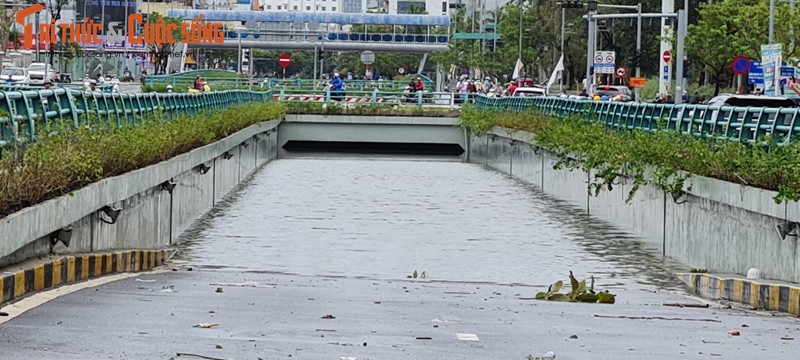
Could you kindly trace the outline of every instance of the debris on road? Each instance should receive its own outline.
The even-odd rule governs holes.
[[[677,307],[686,308],[708,308],[710,304],[706,304],[686,303],[664,303],[663,306]]]
[[[625,316],[618,316],[604,315],[594,314],[594,317],[603,318],[621,319],[642,320],[656,320],[679,321],[690,321],[713,322],[719,323],[722,321],[715,319],[709,319],[699,318],[695,319],[689,318],[668,318],[659,316],[647,317]]]
[[[222,345],[217,344],[216,346],[215,344],[215,348],[218,349],[223,349]]]
[[[331,314],[328,314],[322,317],[320,318],[325,319],[336,319],[336,317]]]
[[[135,282],[149,283],[153,283],[157,280],[151,279],[137,279],[139,278],[135,279]]]
[[[430,337],[419,336],[415,338],[417,339],[415,340],[432,340],[432,338]]]
[[[256,282],[245,282],[241,283],[212,283],[208,285],[214,286],[237,287],[245,287],[262,288],[275,287],[278,285],[276,284],[260,284]]]
[[[572,335],[568,338],[571,339],[578,339],[578,336],[576,335]]]
[[[166,286],[163,286],[161,291],[159,292],[167,292],[172,293],[170,292],[175,292],[174,287],[174,285],[170,285]]]
[[[781,340],[788,341],[794,340],[794,338],[790,337],[781,337]]]
[[[216,323],[198,323],[200,324],[196,324],[192,327],[199,328],[212,328],[220,325]]]
[[[554,301],[581,302],[594,303],[615,304],[615,295],[610,293],[609,290],[597,292],[594,291],[595,280],[593,276],[590,277],[591,282],[587,289],[586,280],[578,281],[574,276],[571,270],[569,276],[571,291],[565,294],[559,293],[563,286],[563,281],[560,280],[549,286],[546,292],[538,292],[535,296],[536,299]]]
[[[202,355],[190,353],[185,353],[179,352],[175,354],[178,357],[184,356],[187,357],[193,357],[210,360],[227,360],[229,359],[213,357]]]
[[[357,360],[357,357],[340,357],[340,360]]]
[[[0,316],[5,316],[3,317],[8,316],[10,315],[6,312],[0,311]]]
[[[740,334],[739,330],[733,329],[726,332],[730,335],[735,336],[739,336]]]
[[[217,287],[215,291],[217,293],[222,293],[223,291],[224,290],[220,287]]]

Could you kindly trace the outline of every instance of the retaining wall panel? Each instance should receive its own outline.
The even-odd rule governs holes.
[[[638,189],[629,203],[625,202],[633,185],[631,180],[617,178],[618,185],[612,185],[611,192],[605,187],[598,195],[589,197],[589,208],[590,214],[611,223],[615,224],[622,229],[639,237],[650,245],[663,250],[664,208],[664,193],[654,186],[645,185]]]
[[[238,183],[240,167],[238,163],[240,154],[238,147],[228,151],[233,156],[229,159],[224,159],[224,157],[219,157],[214,160],[214,168],[210,171],[208,175],[212,175],[211,172],[213,172],[214,184],[214,204],[221,199],[235,187]]]
[[[194,171],[190,171],[177,176],[173,179],[177,184],[173,192],[173,225],[172,229],[173,239],[187,229],[213,205],[213,198],[214,175],[210,169],[209,172],[204,175]]]
[[[557,170],[552,168],[559,160],[549,154],[544,157],[544,166],[545,170],[543,184],[543,190],[585,211],[587,208],[587,186],[588,174],[581,170]]]
[[[170,220],[170,196],[169,192],[161,190],[158,186],[114,205],[122,209],[115,224],[109,224],[99,221],[100,217],[109,220],[105,214],[98,214],[94,229],[95,233],[95,242],[93,251],[102,251],[116,249],[146,249],[163,247],[170,244],[168,224]]]
[[[240,155],[238,163],[239,167],[239,177],[237,181],[237,184],[246,178],[255,170],[256,148],[256,143],[255,138],[250,138],[243,143],[248,145],[246,146],[239,146],[240,151]]]

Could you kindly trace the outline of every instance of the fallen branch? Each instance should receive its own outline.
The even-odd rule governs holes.
[[[185,353],[179,352],[175,354],[179,357],[182,356],[190,356],[204,359],[213,360],[227,360],[229,359],[213,357],[202,355],[190,353]]]
[[[676,318],[668,318],[656,316],[654,317],[639,317],[623,316],[619,316],[601,315],[595,314],[594,317],[603,318],[629,319],[636,320],[657,320],[680,321],[695,321],[712,322],[721,323],[721,320],[711,319],[698,319]]]
[[[663,306],[681,307],[684,308],[708,308],[710,304],[706,304],[686,303],[664,303]]]

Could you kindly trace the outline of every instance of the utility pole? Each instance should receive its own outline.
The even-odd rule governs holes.
[[[682,9],[678,11],[677,47],[676,54],[676,81],[674,103],[679,105],[682,101],[682,92],[684,89],[683,83],[684,71],[683,63],[684,55],[684,40],[688,29],[687,22],[688,18],[686,9]]]
[[[770,0],[769,15],[769,27],[768,44],[773,44],[774,40],[774,22],[775,14],[776,0]]]
[[[562,5],[561,24],[561,48],[560,46],[561,58],[563,59],[565,54],[564,50],[565,42],[565,9]],[[559,92],[563,94],[564,76],[564,72],[562,69],[559,84]]]
[[[596,20],[594,17],[597,13],[597,3],[591,0],[588,4],[587,26],[588,32],[587,56],[586,73],[586,82],[585,86],[588,94],[592,92],[592,86],[594,82],[594,76],[592,73],[593,60],[595,51],[596,40],[595,34]]]
[[[642,16],[641,18],[642,10],[642,4],[638,2],[637,7],[637,29],[635,63],[635,76],[640,78],[641,74],[641,44],[642,22]],[[634,89],[636,101],[640,103],[640,89],[641,88],[637,87]]]
[[[671,77],[671,62],[666,62],[663,60],[664,54],[672,49],[671,43],[668,39],[672,37],[672,27],[667,24],[672,21],[667,18],[661,18],[661,35],[662,39],[660,48],[659,59],[659,94],[666,94],[669,92],[669,88]],[[674,0],[662,0],[662,13],[665,14],[674,13]],[[676,57],[670,57],[674,59]]]
[[[523,22],[523,10],[522,6],[523,4],[523,0],[519,0],[519,31],[518,52],[518,61],[521,61],[522,53],[522,38],[523,30],[522,26]],[[522,72],[522,69],[520,69],[520,72]]]

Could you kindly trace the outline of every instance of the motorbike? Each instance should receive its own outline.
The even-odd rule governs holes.
[[[129,71],[125,71],[123,75],[122,82],[134,82],[134,77],[133,77],[131,72]]]

